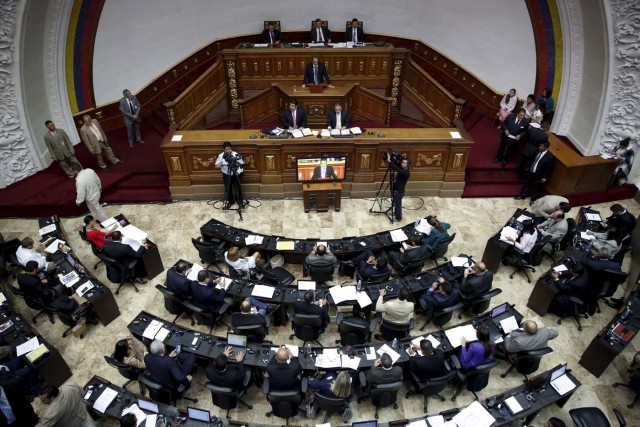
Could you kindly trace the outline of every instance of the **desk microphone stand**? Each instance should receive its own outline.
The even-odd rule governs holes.
[[[389,163],[386,172],[377,191],[375,199],[369,212],[375,214],[382,213],[387,216],[392,224],[394,223],[394,207],[395,205],[393,197],[393,192],[396,173]],[[383,205],[384,196],[387,190],[390,190],[389,197],[391,205],[388,209],[384,210]],[[374,210],[377,204],[379,210]]]

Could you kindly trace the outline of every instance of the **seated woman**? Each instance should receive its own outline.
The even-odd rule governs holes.
[[[146,368],[144,357],[146,353],[144,344],[140,341],[131,335],[130,335],[125,339],[119,340],[116,344],[113,358],[122,363],[124,363],[135,368],[142,370]]]
[[[87,238],[95,245],[100,249],[102,249],[106,240],[117,230],[118,224],[115,224],[109,229],[104,232],[98,229],[98,224],[92,215],[88,215],[84,217],[84,223],[83,230]]]
[[[554,101],[552,97],[552,90],[549,88],[545,88],[543,92],[538,99],[537,102],[541,111],[543,115],[542,121],[552,122],[553,117],[554,113],[555,105]]]
[[[591,231],[587,231],[593,241],[592,247],[599,250],[605,248],[609,251],[609,255],[612,259],[618,253],[621,248],[622,237],[620,236],[615,227],[610,227],[607,231],[598,233],[599,232],[594,233]]]
[[[312,390],[325,397],[351,400],[354,394],[354,388],[352,384],[352,378],[348,373],[343,371],[338,374],[329,370],[321,379],[314,379],[309,382],[309,386]],[[316,402],[312,400],[307,407],[307,416],[313,419],[318,408]],[[341,414],[344,422],[350,421],[351,416],[351,411],[349,408]]]
[[[538,238],[538,234],[536,229],[531,220],[526,220],[522,222],[523,229],[518,232],[519,236],[516,240],[512,236],[508,236],[507,239],[513,242],[515,247],[525,253],[529,253],[534,246]]]
[[[239,248],[233,245],[224,255],[226,263],[233,267],[237,271],[243,275],[243,276],[247,274],[250,270],[255,269],[256,265],[262,262],[260,253],[258,252],[253,253],[252,256],[246,257],[241,257],[239,254]]]
[[[535,101],[535,95],[530,93],[527,97],[526,101],[523,105],[522,108],[526,109],[525,110],[525,118],[529,119],[533,119],[534,115],[534,114],[539,108]],[[540,115],[540,119],[542,117],[541,113]]]
[[[429,215],[427,218],[427,223],[433,227],[428,237],[422,241],[422,245],[426,245],[432,250],[434,250],[440,242],[445,240],[449,237],[448,230],[451,226],[447,223],[441,222],[437,219],[437,216],[433,216]]]
[[[515,89],[511,89],[508,94],[504,95],[500,103],[500,109],[497,114],[497,115],[501,124],[505,120],[508,115],[512,113],[515,107],[517,102],[516,91]]]
[[[464,337],[461,340],[461,346],[460,363],[464,371],[465,370],[482,364],[491,360],[496,346],[491,342],[490,338],[489,329],[485,326],[480,326],[477,330],[476,335],[478,340],[473,342],[468,345]]]

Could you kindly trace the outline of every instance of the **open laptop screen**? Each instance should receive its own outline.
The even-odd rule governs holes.
[[[550,377],[550,382],[554,382],[553,381],[566,373],[566,369],[567,365],[565,364],[552,371]]]
[[[197,408],[188,407],[188,418],[194,420],[202,421],[206,422],[210,422],[210,412],[206,410],[196,409]]]
[[[140,409],[155,413],[157,414],[159,412],[158,405],[152,402],[146,401],[147,400],[138,399],[138,404],[140,408]]]
[[[352,427],[377,427],[378,424],[376,420],[372,420],[374,421],[368,421],[356,422],[352,423]]]
[[[227,336],[227,344],[233,346],[246,347],[247,343],[247,336],[230,333],[228,333]]]
[[[494,318],[502,314],[502,313],[506,312],[508,304],[506,303],[503,304],[498,306],[493,309],[492,312],[491,317]]]

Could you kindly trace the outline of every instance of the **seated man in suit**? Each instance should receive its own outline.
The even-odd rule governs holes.
[[[104,254],[122,264],[126,268],[133,259],[142,257],[146,250],[145,246],[140,246],[135,252],[130,245],[122,243],[122,235],[120,231],[114,231],[111,237],[111,241],[106,241],[103,250]],[[142,278],[147,276],[143,261],[139,260],[135,268],[135,282],[143,284],[147,282]]]
[[[518,142],[528,129],[529,122],[530,120],[525,118],[526,111],[524,108],[520,108],[516,114],[511,114],[500,124],[501,130],[500,145],[493,163],[501,162],[501,163],[504,168],[517,149]]]
[[[555,195],[548,195],[537,199],[531,206],[531,212],[536,218],[540,217],[545,220],[560,211],[567,213],[572,209],[568,199],[564,197]]]
[[[382,256],[376,258],[372,250],[367,250],[358,256],[354,261],[356,265],[358,276],[364,281],[368,280],[372,276],[387,273],[389,270],[386,259]]]
[[[446,371],[444,353],[440,348],[434,349],[432,343],[426,339],[421,339],[419,347],[414,344],[408,349],[411,357],[409,366],[411,371],[416,375],[420,382],[424,382],[444,375]]]
[[[522,329],[516,329],[507,334],[504,340],[504,349],[509,353],[517,353],[523,351],[530,351],[544,348],[548,346],[548,341],[558,337],[558,331],[553,329],[549,329],[545,327],[539,329],[536,322],[532,320],[527,320],[522,323]]]
[[[306,87],[306,85],[314,84],[319,85],[323,84],[324,80],[326,80],[329,88],[333,88],[333,86],[326,67],[326,64],[319,62],[319,58],[315,55],[312,59],[312,63],[307,64],[304,75],[302,87]]]
[[[262,321],[261,323],[263,326],[266,325],[266,320],[268,316],[268,310],[273,307],[257,299],[252,297],[247,297],[240,305],[240,313],[247,315],[259,315]]]
[[[400,247],[399,252],[395,251],[391,251],[387,253],[390,265],[397,271],[401,271],[408,262],[425,257],[430,253],[431,249],[426,245],[421,245],[420,243],[419,237],[414,235],[409,238],[407,248]]]
[[[329,251],[325,245],[320,245],[318,246],[314,246],[310,254],[305,258],[304,268],[305,276],[308,272],[310,267],[316,267],[318,268],[332,266],[335,268],[337,261],[336,257]]]
[[[332,166],[327,164],[327,158],[322,158],[319,166],[315,167],[311,178],[313,181],[329,179],[336,180],[337,176]]]
[[[568,274],[560,274],[554,270],[551,273],[551,277],[560,291],[555,296],[550,304],[549,311],[561,317],[566,315],[572,312],[573,303],[569,297],[576,297],[586,303],[586,298],[588,293],[589,283],[589,278],[584,266],[580,263],[575,263],[569,270]]]
[[[25,267],[24,272],[17,275],[17,281],[20,288],[27,295],[36,300],[40,301],[44,304],[66,313],[71,314],[78,308],[78,304],[75,299],[69,297],[63,294],[65,288],[59,284],[52,286],[50,285],[47,278],[43,277],[41,278],[37,276],[38,264],[36,261],[29,261]]]
[[[539,146],[539,152],[533,160],[529,169],[526,181],[521,190],[520,194],[514,198],[517,200],[521,200],[527,197],[529,191],[531,195],[531,204],[536,200],[539,193],[543,191],[543,185],[547,180],[550,174],[554,159],[554,157],[549,150],[550,145],[548,141],[544,141]]]
[[[364,36],[363,29],[360,27],[358,18],[353,18],[351,22],[351,26],[347,29],[345,33],[345,37],[347,42],[360,43],[364,43]]]
[[[176,266],[172,267],[167,271],[166,284],[167,288],[178,295],[187,299],[191,297],[191,281],[186,277],[191,270],[186,262],[179,262]]]
[[[198,272],[197,281],[192,281],[190,287],[191,287],[192,299],[193,303],[199,307],[214,313],[217,313],[225,301],[225,292],[224,288],[218,289],[210,285],[210,272],[207,270],[202,270]]]
[[[402,287],[398,293],[398,297],[396,298],[385,301],[386,290],[382,288],[379,292],[380,297],[376,305],[376,311],[382,314],[382,319],[399,324],[408,324],[413,317],[414,307],[413,302],[409,301],[409,293],[405,287]]]
[[[343,110],[341,103],[336,103],[333,110],[328,112],[327,121],[327,126],[329,130],[336,129],[346,129],[350,127],[350,123],[348,114],[346,110]]]
[[[551,241],[545,245],[544,250],[550,252],[553,250],[553,244],[558,244],[568,232],[568,223],[563,212],[559,212],[542,223],[537,226],[538,233],[543,236],[551,236]]]
[[[486,265],[482,262],[478,262],[472,268],[465,269],[462,282],[459,287],[459,290],[462,295],[467,298],[478,296],[488,291],[492,288],[493,274],[492,272],[486,269]]]
[[[603,221],[602,226],[606,228],[614,227],[617,231],[619,236],[623,238],[630,234],[634,229],[636,221],[635,217],[630,213],[621,205],[616,203],[610,207],[612,215]]]
[[[331,43],[331,31],[326,27],[322,27],[322,20],[318,17],[314,22],[313,28],[310,30],[309,39],[314,43]]]
[[[193,353],[182,352],[178,353],[174,350],[168,355],[165,354],[166,350],[162,341],[156,339],[150,343],[150,352],[144,356],[144,360],[148,374],[155,381],[176,393],[182,384],[186,390],[190,387],[192,379],[192,372],[195,366],[196,358]]]
[[[207,367],[205,372],[208,380],[213,384],[220,387],[228,387],[237,392],[242,389],[244,379],[246,375],[246,370],[243,363],[245,352],[241,351],[237,353],[236,358],[237,364],[229,364],[228,359],[233,353],[232,347],[227,346],[222,354],[218,355]]]
[[[36,261],[38,265],[38,269],[46,268],[46,270],[51,270],[54,266],[50,259],[50,256],[43,255],[43,249],[34,250],[34,245],[35,243],[33,239],[29,237],[25,237],[21,242],[21,244],[16,251],[16,258],[20,265],[24,267],[30,261]]]
[[[262,35],[262,43],[275,44],[280,43],[280,31],[275,28],[275,23],[271,21],[267,23],[267,28],[263,30]]]
[[[307,127],[307,118],[303,108],[298,106],[298,102],[296,98],[289,99],[288,108],[284,110],[283,119],[283,128],[287,130],[292,130]]]
[[[403,380],[403,374],[402,369],[399,365],[393,366],[391,356],[385,353],[381,357],[374,362],[374,366],[366,373],[367,389],[378,384],[385,384]]]
[[[303,372],[298,357],[294,357],[288,348],[281,346],[269,362],[267,366],[267,372],[269,376],[269,391],[281,391],[300,390],[301,382],[298,376]]]
[[[318,301],[314,301],[315,293],[313,290],[308,290],[304,293],[304,297],[303,301],[295,301],[294,306],[294,314],[300,314],[321,315],[323,320],[322,325],[322,330],[324,330],[328,324],[330,320],[328,312],[329,306],[326,298]]]
[[[590,254],[581,261],[584,266],[588,271],[593,272],[605,270],[609,270],[618,272],[622,272],[620,264],[610,261],[610,256],[609,251],[606,247],[602,247],[598,249],[594,248],[591,249]]]
[[[444,278],[440,277],[419,299],[424,300],[426,306],[425,317],[430,321],[431,321],[436,310],[446,308],[454,305],[458,302],[459,296],[459,291],[452,286],[451,283],[447,282]]]

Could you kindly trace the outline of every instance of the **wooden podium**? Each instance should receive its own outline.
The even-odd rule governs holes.
[[[332,200],[335,207],[335,211],[339,213],[341,206],[341,199],[342,183],[336,183],[326,182],[324,183],[315,183],[303,184],[303,190],[304,210],[307,214],[310,210],[314,210],[317,212],[327,212]]]
[[[555,285],[547,282],[546,278],[548,274],[543,274],[537,281],[530,295],[527,306],[540,316],[544,316],[547,312],[551,302],[559,290]]]

